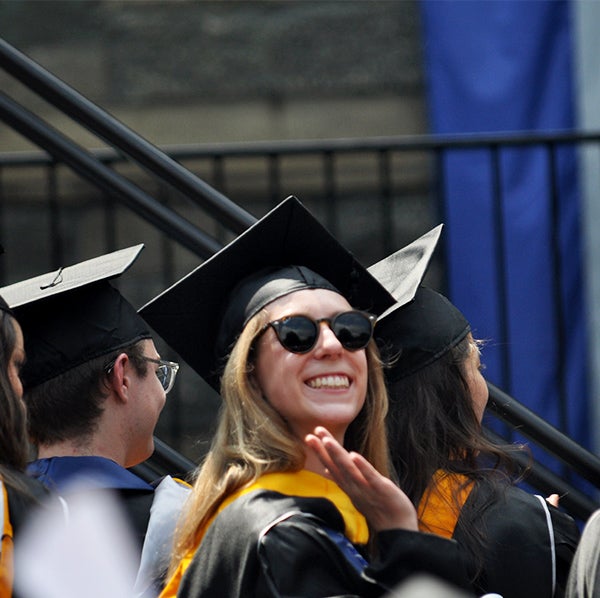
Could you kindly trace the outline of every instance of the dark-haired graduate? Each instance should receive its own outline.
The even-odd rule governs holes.
[[[394,302],[384,288],[328,233],[294,197],[287,199],[239,237],[141,310],[143,316],[187,362],[221,392],[223,403],[217,430],[209,453],[199,472],[179,526],[169,583],[161,596],[249,598],[254,597],[382,596],[415,572],[426,572],[458,584],[466,584],[459,546],[453,541],[418,532],[416,510],[406,495],[387,477],[390,472],[384,422],[387,400],[377,349],[372,338],[375,316]]]
[[[395,266],[393,260],[385,259],[368,270],[403,302],[379,318],[375,335],[387,368],[385,372],[390,401],[388,423],[391,452],[400,485],[417,507],[420,530],[457,540],[469,555],[473,590],[478,594],[496,593],[505,598],[549,598],[563,595],[570,565],[579,537],[579,532],[574,520],[543,498],[530,494],[515,486],[510,475],[510,453],[484,437],[481,424],[488,397],[487,384],[481,372],[480,349],[463,314],[442,295],[427,287],[419,286],[412,299],[407,297],[395,273],[401,274],[403,265]]]
[[[27,439],[27,416],[25,406],[22,400],[23,389],[20,377],[21,368],[25,360],[25,352],[22,329],[4,299],[0,296],[0,528],[2,532],[0,552],[0,594],[3,598],[12,596],[14,576],[13,547],[14,539],[18,538],[32,511],[49,499],[49,492],[43,485],[24,473],[30,449]]]

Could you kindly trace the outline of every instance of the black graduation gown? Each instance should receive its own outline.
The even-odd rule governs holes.
[[[13,475],[18,478],[21,483],[24,487],[24,491],[5,484],[7,493],[10,521],[13,528],[13,536],[18,537],[21,530],[27,521],[33,510],[44,504],[52,495],[50,491],[40,482],[23,473],[14,471]]]
[[[473,513],[489,500],[492,490],[488,487],[477,486],[471,493],[460,514],[453,536],[460,543],[464,543],[465,529],[474,525],[486,537],[486,548],[481,553],[483,560],[483,571],[474,586],[479,593],[494,592],[506,598],[543,598],[560,597],[564,595],[569,570],[580,536],[579,528],[570,516],[537,497],[517,487],[509,486],[494,495],[495,497],[476,519],[472,519]],[[553,559],[556,563],[554,584],[555,589],[553,594]]]
[[[7,496],[9,517],[13,530],[13,539],[16,544],[25,525],[28,523],[30,517],[37,509],[42,508],[49,501],[55,498],[53,494],[40,482],[31,478],[22,472],[12,471],[12,476],[20,482],[21,488],[14,487],[8,483],[4,484]],[[16,578],[19,574],[19,564],[17,560],[14,564],[14,575]],[[12,594],[13,598],[18,598],[19,594],[14,588]]]
[[[377,534],[376,543],[381,558],[363,568],[358,563],[360,558],[351,542],[342,540],[343,547],[333,537],[343,538],[344,520],[333,503],[328,499],[291,496],[263,489],[245,494],[226,507],[212,522],[182,579],[177,596],[193,598],[223,596],[229,598],[270,598],[287,596],[312,597],[343,596],[380,597],[415,572],[427,572],[466,588],[466,575],[458,543],[429,534],[399,530],[391,530]],[[356,558],[349,556],[353,551]]]

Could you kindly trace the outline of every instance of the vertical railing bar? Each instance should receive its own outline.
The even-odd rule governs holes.
[[[337,236],[337,197],[335,173],[335,157],[333,151],[325,151],[323,154],[323,169],[326,205],[325,207],[326,219],[326,226],[333,236]]]
[[[378,151],[379,181],[380,193],[381,199],[380,203],[381,209],[381,221],[383,245],[383,255],[389,255],[394,250],[393,227],[392,192],[391,165],[390,150],[383,149]]]
[[[271,207],[275,207],[278,203],[284,199],[281,195],[281,174],[280,155],[273,153],[269,153],[267,157],[268,161],[268,193]]]
[[[440,146],[433,147],[433,182],[431,186],[438,217],[440,222],[446,224],[447,222],[447,213],[445,197],[445,191],[446,173],[444,160],[448,150]],[[442,237],[439,249],[443,266],[442,271],[443,280],[441,289],[444,294],[450,296],[450,287],[451,281],[449,263],[449,242],[447,233],[442,235]]]
[[[222,193],[225,194],[226,184],[226,176],[224,162],[224,157],[221,155],[214,155],[211,160],[212,162],[212,172],[213,186]],[[223,244],[226,242],[226,228],[218,221],[216,221],[216,232],[215,236],[216,240]]]
[[[5,231],[5,200],[6,200],[4,184],[4,179],[5,167],[0,165],[0,239],[3,240],[6,238]],[[0,257],[0,284],[4,285],[6,282],[6,258],[1,256]],[[9,249],[3,245],[4,251],[9,251]]]
[[[111,194],[107,192],[103,192],[103,218],[104,224],[103,228],[104,232],[104,239],[105,249],[108,253],[117,249],[116,220],[116,204]]]
[[[47,167],[47,176],[48,202],[50,221],[50,251],[51,267],[59,266],[63,265],[63,256],[62,237],[60,229],[60,209],[58,199],[58,190],[57,171],[58,165],[56,161],[52,160]]]
[[[509,351],[510,344],[508,320],[507,269],[505,247],[505,224],[503,204],[500,150],[498,144],[494,144],[489,147],[492,171],[492,199],[493,223],[494,229],[493,234],[496,269],[496,274],[498,305],[498,321],[500,356],[500,367],[501,387],[510,391],[512,384],[512,375]],[[513,431],[509,426],[505,426],[506,439],[511,440],[513,436]]]
[[[553,291],[556,323],[555,328],[557,353],[556,358],[556,381],[558,390],[559,424],[560,430],[567,434],[568,428],[568,419],[567,398],[565,374],[565,345],[566,341],[565,326],[565,309],[562,292],[563,270],[562,266],[560,225],[558,176],[556,162],[556,145],[549,142],[544,145],[548,159],[550,183],[550,232],[553,275]]]

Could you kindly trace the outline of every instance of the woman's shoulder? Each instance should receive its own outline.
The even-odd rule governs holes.
[[[571,561],[579,538],[579,530],[574,520],[541,497],[516,486],[497,487],[482,485],[473,492],[460,517],[454,538],[460,543],[465,542],[475,533],[482,534],[484,549],[481,553],[483,571],[481,577],[482,590],[506,595],[535,597],[553,595],[554,583],[563,588]]]
[[[498,486],[478,485],[467,501],[467,508],[461,514],[464,523],[479,521],[490,536],[510,539],[516,541],[521,537],[527,544],[537,538],[547,538],[550,532],[554,537],[554,541],[565,541],[576,545],[579,538],[579,529],[571,516],[547,502],[544,497],[529,492],[522,488],[512,485]]]
[[[320,497],[312,497],[290,496],[277,491],[265,489],[258,489],[242,495],[228,505],[219,515],[216,519],[234,525],[239,525],[240,520],[255,528],[261,528],[292,514],[297,515],[305,515],[322,519],[330,525],[337,523],[334,527],[343,527],[343,519],[336,507],[330,500]]]
[[[9,512],[10,519],[16,533],[29,517],[32,511],[45,503],[52,495],[50,491],[40,482],[21,472],[11,470],[10,474],[4,477],[6,491],[7,495]]]

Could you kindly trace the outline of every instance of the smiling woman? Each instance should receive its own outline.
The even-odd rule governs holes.
[[[465,582],[459,551],[455,542],[417,532],[416,511],[408,498],[391,480],[385,429],[387,398],[377,347],[372,337],[375,317],[393,303],[393,297],[293,198],[289,198],[229,245],[140,310],[146,320],[169,344],[222,394],[223,406],[212,447],[196,478],[192,496],[180,520],[169,582],[162,596],[332,596],[336,595],[381,596],[415,571],[429,572],[461,585]]]
[[[286,422],[296,437],[302,439],[318,425],[325,425],[338,441],[343,444],[346,428],[358,415],[364,404],[367,391],[367,361],[365,349],[371,337],[370,333],[365,336],[363,345],[351,350],[347,350],[330,328],[322,321],[312,349],[301,353],[292,352],[283,345],[274,331],[267,331],[256,343],[255,371],[253,377],[264,398]],[[285,318],[292,314],[300,313],[320,319],[324,314],[329,317],[348,312],[350,305],[342,295],[326,289],[307,289],[276,299],[265,308],[270,317]],[[370,332],[372,328],[371,322],[367,320]]]

